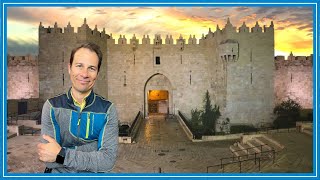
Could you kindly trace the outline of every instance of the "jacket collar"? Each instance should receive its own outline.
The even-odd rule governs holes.
[[[86,106],[90,105],[93,101],[94,99],[94,93],[92,89],[90,93],[84,100],[86,101]],[[74,103],[71,93],[71,89],[70,87],[67,93],[66,93],[68,101],[68,104],[72,105],[73,107]]]

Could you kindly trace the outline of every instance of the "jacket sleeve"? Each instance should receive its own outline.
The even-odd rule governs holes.
[[[55,135],[55,131],[53,125],[51,117],[51,109],[52,107],[49,101],[47,100],[44,104],[43,106],[41,118],[41,126],[42,124],[41,132],[41,136],[40,139],[41,143],[48,143],[47,141],[42,138],[42,134],[43,136],[44,134],[54,138],[56,137]],[[63,167],[63,165],[58,163],[55,163],[45,162],[46,167],[51,168]]]
[[[70,168],[73,168],[78,171],[104,172],[111,171],[114,166],[116,160],[118,147],[118,119],[116,109],[113,104],[109,108],[106,118],[107,118],[107,122],[105,124],[103,129],[101,130],[99,139],[102,141],[97,144],[99,144],[95,151],[88,152],[84,152],[77,149],[71,149],[67,148],[64,163],[63,165]]]

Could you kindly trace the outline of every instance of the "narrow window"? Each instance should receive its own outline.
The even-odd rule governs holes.
[[[64,72],[63,74],[62,80],[63,82],[63,87],[64,85]]]
[[[253,81],[253,68],[251,63],[251,85]]]
[[[293,79],[292,73],[291,74],[291,83]]]
[[[180,55],[181,65],[182,63],[182,55]]]
[[[126,82],[126,71],[124,71],[124,84],[122,85],[126,86],[127,85]]]
[[[191,86],[192,77],[191,73],[192,71],[190,69],[190,84]]]
[[[158,56],[157,55],[155,60],[156,60],[155,64],[158,65],[160,65],[160,57]]]
[[[28,83],[30,79],[29,76],[29,72],[27,77],[28,81]]]

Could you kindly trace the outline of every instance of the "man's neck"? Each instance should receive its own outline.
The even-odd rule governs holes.
[[[74,91],[73,87],[71,90],[72,96],[77,102],[81,104],[86,96],[92,91],[86,92],[88,93],[83,93],[75,91]]]

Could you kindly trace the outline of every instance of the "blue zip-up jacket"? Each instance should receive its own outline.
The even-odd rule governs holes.
[[[41,135],[45,134],[54,138],[60,145],[62,147],[66,148],[66,156],[63,164],[53,163],[46,163],[46,166],[53,169],[52,173],[61,173],[66,172],[70,173],[79,172],[107,172],[112,170],[116,160],[118,145],[118,121],[116,109],[112,103],[106,100],[92,91],[85,100],[87,104],[81,112],[79,107],[74,105],[73,99],[71,95],[71,88],[68,92],[47,100],[43,107],[41,120],[42,124]],[[47,141],[41,138],[42,143],[47,143]]]

